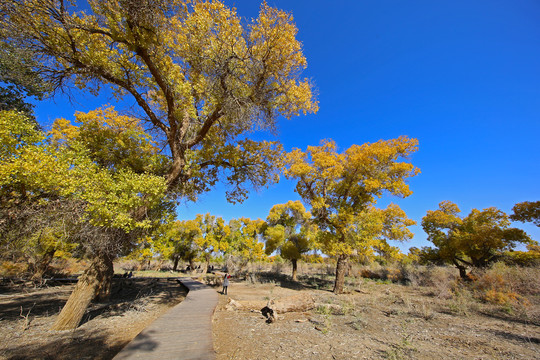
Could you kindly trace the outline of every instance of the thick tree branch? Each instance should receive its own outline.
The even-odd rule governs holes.
[[[207,117],[202,126],[197,133],[193,139],[185,143],[186,148],[192,148],[203,140],[213,125],[218,121],[221,116],[221,107],[217,107],[210,116]]]

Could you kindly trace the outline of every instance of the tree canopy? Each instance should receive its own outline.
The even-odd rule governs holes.
[[[513,208],[512,207],[513,214],[510,215],[510,219],[514,221],[527,222],[531,222],[536,225],[540,227],[540,201],[532,202],[527,201],[515,204]]]
[[[282,258],[290,260],[293,265],[292,279],[297,280],[297,263],[301,258],[303,254],[314,248],[315,239],[317,234],[316,226],[311,221],[311,214],[307,211],[300,201],[290,201],[284,204],[277,204],[272,207],[266,220],[267,227],[264,231],[264,237],[266,241],[265,251],[268,256],[278,249]]]
[[[275,142],[247,140],[244,135],[255,129],[274,129],[277,115],[288,117],[318,110],[310,82],[298,76],[307,63],[302,51],[302,45],[296,38],[297,29],[291,15],[262,3],[258,18],[245,25],[234,10],[219,2],[168,0],[153,1],[89,0],[89,13],[79,11],[69,2],[61,0],[46,1],[31,0],[22,2],[2,2],[2,37],[6,42],[35,53],[38,65],[29,67],[58,88],[65,88],[72,84],[95,93],[104,85],[110,85],[118,97],[130,96],[139,105],[139,115],[154,132],[158,144],[171,159],[166,176],[169,191],[194,199],[199,193],[209,190],[226,171],[225,179],[232,187],[228,194],[230,201],[242,201],[248,192],[243,184],[247,181],[257,187],[266,185],[276,180],[281,146]]]
[[[523,230],[511,227],[508,215],[496,208],[492,207],[481,210],[473,209],[464,219],[459,216],[460,210],[457,205],[449,201],[444,201],[439,204],[439,209],[429,211],[422,219],[422,227],[428,235],[428,239],[436,246],[431,252],[431,257],[435,256],[443,261],[453,263],[460,271],[461,278],[466,278],[466,267],[484,267],[501,255],[503,251],[512,250],[519,243],[529,244],[533,242]]]
[[[344,272],[349,258],[357,248],[359,239],[363,239],[363,234],[368,233],[373,234],[371,226],[377,212],[369,208],[386,192],[395,195],[405,197],[412,193],[406,181],[410,177],[414,176],[420,171],[408,162],[399,162],[400,158],[406,158],[417,149],[417,140],[404,137],[360,145],[353,145],[342,153],[338,153],[336,144],[332,141],[323,142],[320,146],[309,146],[306,152],[296,149],[289,153],[286,160],[287,168],[285,173],[288,178],[297,179],[296,191],[304,201],[311,205],[311,211],[322,232],[323,251],[338,258],[336,277],[334,292],[339,293],[343,291]],[[396,212],[398,222],[404,217]]]
[[[250,132],[256,130],[275,130],[277,116],[291,117],[301,113],[316,112],[318,106],[309,80],[299,78],[307,63],[300,43],[296,38],[297,30],[291,15],[262,3],[258,18],[249,22],[243,21],[236,12],[219,1],[158,0],[154,1],[112,0],[89,0],[87,10],[81,11],[75,2],[60,0],[23,0],[0,2],[0,41],[23,53],[32,54],[32,60],[18,63],[29,73],[36,75],[55,90],[67,90],[73,85],[95,94],[104,86],[109,86],[118,99],[129,97],[138,107],[136,115],[152,138],[135,140],[144,155],[151,148],[158,149],[165,159],[152,164],[137,163],[137,151],[116,132],[115,145],[110,142],[115,126],[111,124],[103,131],[94,134],[93,127],[111,119],[105,111],[93,120],[83,121],[78,130],[65,121],[56,123],[60,142],[71,137],[91,137],[92,148],[84,151],[90,153],[88,167],[106,167],[95,177],[97,190],[110,187],[110,195],[98,196],[88,203],[98,205],[93,209],[100,221],[109,225],[120,222],[129,227],[129,221],[144,221],[150,197],[144,196],[132,203],[123,194],[145,184],[150,188],[138,193],[161,191],[162,187],[142,178],[157,176],[164,182],[168,198],[193,200],[222,180],[230,185],[227,195],[229,201],[242,201],[247,197],[249,183],[255,188],[267,186],[279,179],[282,146],[276,141],[255,141],[248,138]],[[84,278],[91,286],[86,290],[84,304],[96,287],[95,271],[89,270]],[[112,272],[112,263],[102,256],[100,267],[108,273]],[[128,200],[130,213],[121,207],[116,215],[109,204],[125,204]],[[131,152],[127,157],[131,163],[122,162],[122,151],[129,148]],[[110,180],[105,176],[112,163],[114,167]],[[66,307],[78,303],[70,299]],[[113,144],[111,151],[101,151]],[[140,205],[135,212],[131,206]],[[138,130],[127,126],[130,132]],[[69,321],[71,327],[78,321]],[[115,117],[121,123],[125,120]]]

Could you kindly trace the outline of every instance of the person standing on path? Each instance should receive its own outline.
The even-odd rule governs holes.
[[[227,271],[227,273],[225,273],[223,280],[223,287],[222,294],[227,295],[227,291],[229,284],[230,275]]]

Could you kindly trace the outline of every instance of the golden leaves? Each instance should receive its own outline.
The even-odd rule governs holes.
[[[84,202],[89,223],[98,226],[120,228],[128,232],[136,228],[148,227],[150,221],[132,216],[135,210],[144,207],[151,209],[160,204],[165,196],[166,187],[165,180],[161,177],[148,174],[138,174],[128,168],[120,168],[101,167],[89,156],[90,150],[82,144],[84,139],[76,139],[79,135],[84,134],[85,128],[76,128],[63,120],[57,121],[54,131],[55,140],[68,140],[66,144],[57,144],[53,146],[46,143],[33,144],[26,142],[30,139],[44,139],[43,134],[39,135],[35,130],[33,135],[23,136],[30,129],[24,126],[26,120],[20,116],[11,116],[2,112],[0,116],[0,122],[13,121],[15,125],[9,131],[12,138],[19,142],[14,148],[9,140],[4,147],[4,137],[2,136],[2,148],[7,151],[0,167],[0,184],[3,190],[19,185],[26,190],[24,196],[30,197],[34,194],[38,196],[48,195]],[[130,128],[121,117],[114,126],[126,130]],[[87,115],[78,114],[82,122]],[[92,134],[97,136],[99,132]]]
[[[315,237],[317,229],[315,225],[310,222],[311,214],[308,212],[300,201],[288,201],[287,203],[274,205],[270,210],[267,220],[267,227],[264,232],[264,237],[266,241],[266,254],[269,255],[276,250],[279,249],[282,257],[286,259],[295,260],[300,259],[302,254],[308,251],[314,247]]]
[[[326,230],[321,235],[321,241],[326,252],[334,255],[351,254],[360,247],[369,248],[382,239],[399,240],[410,238],[412,234],[406,227],[415,223],[406,217],[405,213],[395,205],[391,205],[385,210],[379,210],[372,206],[384,192],[404,197],[412,194],[406,182],[407,178],[414,176],[420,171],[408,162],[398,162],[402,158],[406,158],[417,149],[418,140],[405,137],[385,141],[381,140],[373,144],[353,145],[342,153],[338,153],[336,143],[330,140],[323,141],[320,146],[309,146],[306,152],[296,149],[289,153],[286,159],[287,167],[285,173],[288,178],[298,179],[296,190],[302,198],[312,206],[312,213],[321,227]]]
[[[439,209],[432,211],[431,209],[422,219],[422,227],[428,235],[428,239],[437,247],[435,251],[439,258],[445,261],[452,262],[460,261],[464,264],[476,266],[486,266],[500,251],[513,249],[517,243],[531,243],[531,239],[522,229],[510,228],[509,217],[499,209],[491,207],[482,210],[474,209],[463,219],[459,215],[460,211],[456,204],[449,201],[444,201],[439,204]]]

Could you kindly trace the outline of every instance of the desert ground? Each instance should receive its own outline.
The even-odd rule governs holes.
[[[440,281],[429,286],[393,283],[389,281],[358,278],[347,279],[346,294],[336,295],[331,292],[333,277],[329,274],[302,275],[295,283],[285,273],[261,273],[255,276],[233,278],[227,295],[221,295],[213,319],[213,341],[218,360],[233,359],[522,359],[540,359],[540,307],[536,300],[511,306],[491,304],[473,299],[469,293],[452,290],[448,281]],[[4,281],[0,293],[0,359],[112,359],[117,352],[151,322],[185,297],[186,291],[173,279],[137,278],[131,279],[115,279],[110,303],[92,305],[79,328],[73,331],[53,332],[49,330],[74,285],[70,283],[51,283],[40,288]],[[276,321],[269,323],[259,310],[269,302],[287,301],[298,296],[314,300],[310,309],[279,314]],[[200,277],[220,291],[219,281],[209,281],[209,277]],[[188,329],[190,324],[178,324]]]
[[[154,320],[171,307],[181,302],[188,292],[174,280],[136,278],[132,279],[114,279],[110,302],[103,304],[93,304],[83,319],[82,325],[73,331],[49,331],[75,284],[55,283],[39,288],[33,288],[23,284],[3,283],[0,292],[0,359],[38,359],[43,360],[82,359],[112,359],[125,345]]]
[[[260,283],[232,282],[227,296],[221,295],[214,317],[213,336],[218,360],[233,359],[471,359],[540,359],[540,308],[534,306],[512,309],[480,303],[469,298],[461,297],[445,298],[444,289],[400,285],[368,280],[349,286],[348,294],[336,295],[330,292],[332,279],[328,276],[327,281],[293,283],[284,279],[260,279]],[[279,300],[297,296],[299,292],[313,297],[316,305],[311,311],[289,312],[278,316],[278,320],[269,324],[256,308],[270,299]],[[231,300],[244,305],[240,308],[230,305]]]

